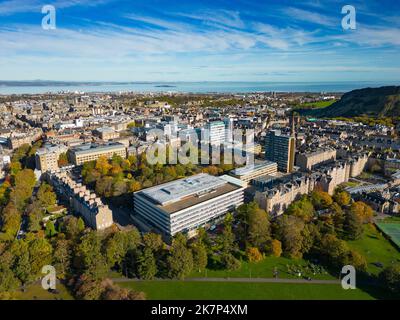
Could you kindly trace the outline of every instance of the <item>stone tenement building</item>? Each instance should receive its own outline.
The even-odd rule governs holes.
[[[282,183],[269,190],[262,192],[256,191],[254,199],[262,209],[266,210],[270,214],[273,216],[277,216],[283,213],[288,207],[292,202],[299,199],[301,195],[310,193],[314,188],[314,182],[312,178],[308,176],[300,176],[302,177],[297,177],[291,181]]]
[[[296,165],[299,166],[302,171],[308,171],[312,170],[314,166],[322,163],[331,162],[336,160],[336,149],[325,147],[327,148],[319,148],[311,152],[306,152],[300,153],[296,155]]]
[[[56,172],[52,173],[46,173],[45,178],[54,188],[55,192],[69,202],[71,208],[82,217],[87,225],[96,230],[102,230],[111,226],[113,222],[112,212],[107,205],[103,204],[101,200],[95,193],[91,193],[86,187],[81,184],[74,181],[68,176],[66,172]]]
[[[333,196],[335,188],[339,185],[348,181],[350,177],[354,177],[360,174],[364,168],[368,160],[368,154],[354,155],[346,160],[342,160],[321,166],[312,173],[294,177],[290,182],[286,181],[276,184],[272,187],[266,190],[256,190],[254,200],[265,210],[273,216],[281,215],[293,201],[298,200],[303,194],[307,194],[317,188],[319,188]]]
[[[33,128],[30,132],[24,133],[12,133],[10,137],[8,139],[8,144],[9,148],[14,149],[12,150],[16,149],[25,144],[27,144],[31,145],[32,143],[37,141],[42,137],[43,133],[42,129],[37,128]]]

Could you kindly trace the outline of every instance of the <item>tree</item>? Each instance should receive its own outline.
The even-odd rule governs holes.
[[[83,217],[79,217],[77,221],[77,228],[78,232],[83,232],[85,229],[85,224],[83,219],[81,218]]]
[[[194,269],[198,270],[198,272],[202,272],[206,267],[208,263],[208,259],[206,247],[201,243],[196,243],[190,248],[192,249],[193,259],[193,263]]]
[[[396,294],[400,294],[400,264],[395,264],[385,268],[379,275],[379,277],[382,281],[386,288],[388,288],[392,293]]]
[[[186,247],[186,239],[184,235],[180,234],[179,233],[173,241],[170,251],[169,255],[167,258],[169,276],[172,278],[182,279],[189,275],[193,268],[193,258],[191,250]]]
[[[140,240],[140,235],[136,228],[125,233],[122,231],[116,232],[109,237],[105,244],[105,255],[107,259],[109,265],[112,267],[116,266],[121,267],[123,262],[125,259],[129,251],[136,249],[139,244]]]
[[[112,167],[109,163],[108,159],[104,156],[100,156],[97,160],[96,163],[95,168],[100,174],[104,176],[108,174],[109,171]]]
[[[285,213],[289,215],[292,215],[300,218],[304,221],[307,222],[311,221],[314,215],[315,211],[313,204],[308,198],[305,194],[300,200],[296,201],[289,205],[289,206]]]
[[[70,272],[72,253],[72,245],[70,241],[66,239],[63,234],[57,238],[54,243],[53,258],[53,264],[57,272],[57,277],[60,279],[64,279]]]
[[[355,240],[360,239],[363,233],[363,226],[361,218],[355,211],[350,210],[346,215],[344,225],[344,230],[346,238],[350,240]]]
[[[344,225],[346,218],[346,216],[344,212],[341,208],[337,203],[333,203],[331,207],[332,213],[333,214],[332,216],[334,228],[336,233],[339,237],[343,237],[344,235]]]
[[[81,243],[77,246],[75,254],[76,255],[75,266],[83,273],[94,279],[100,279],[107,273],[109,266],[108,266],[105,258],[102,254],[101,249],[102,245],[100,236],[96,232],[92,231],[83,236]]]
[[[364,256],[363,256],[358,252],[354,250],[351,250],[348,252],[346,264],[353,265],[356,270],[363,271],[365,272],[367,268],[367,262]]]
[[[225,218],[224,221],[224,227],[223,232],[219,235],[218,240],[219,243],[223,252],[227,253],[231,252],[234,248],[235,235],[234,234],[232,230],[232,215],[228,213]]]
[[[263,256],[257,247],[248,247],[246,250],[246,255],[249,262],[258,262],[262,260],[263,258]]]
[[[66,153],[62,153],[59,155],[58,162],[58,166],[61,167],[67,166],[69,163],[69,161]]]
[[[224,253],[221,258],[221,261],[224,267],[228,270],[232,271],[240,269],[241,265],[241,262],[237,259],[230,253]]]
[[[154,278],[154,277],[157,273],[157,269],[156,262],[154,255],[151,249],[149,248],[144,248],[143,252],[139,254],[139,256],[137,262],[137,270],[138,276],[142,279],[146,280],[150,280]]]
[[[271,251],[272,255],[276,257],[280,257],[282,253],[282,245],[280,241],[276,239],[273,239],[271,242]]]
[[[48,208],[55,205],[57,200],[56,194],[53,191],[52,187],[46,183],[42,183],[37,193],[37,199],[40,204],[43,208]]]
[[[324,258],[331,264],[335,266],[340,266],[346,264],[348,256],[349,250],[348,246],[345,241],[338,239],[333,234],[327,234],[322,237],[320,246],[319,251],[323,258]]]
[[[13,291],[18,288],[19,284],[20,285],[19,281],[15,276],[13,272],[8,266],[4,265],[0,265],[0,292],[9,292]]]
[[[283,215],[277,219],[277,228],[276,232],[278,238],[282,243],[285,254],[292,258],[301,258],[303,253],[303,236],[302,232],[305,227],[303,220],[295,216]]]
[[[29,254],[32,276],[36,276],[40,275],[43,266],[51,264],[53,248],[46,238],[37,238],[29,243]]]
[[[14,237],[18,231],[20,227],[21,221],[21,215],[19,211],[13,202],[9,202],[7,206],[3,209],[1,216],[2,227],[2,231],[10,238]]]
[[[82,231],[80,227],[78,225],[78,218],[77,218],[73,216],[66,216],[64,220],[62,225],[62,229],[65,233],[67,237],[67,239],[71,239],[73,240],[77,238],[80,234]]]
[[[41,225],[44,215],[43,211],[38,201],[34,201],[33,203],[29,205],[27,209],[28,215],[28,227],[29,231],[34,232],[40,231],[42,227]]]
[[[363,224],[364,223],[371,222],[373,217],[373,212],[372,208],[363,202],[359,201],[352,203],[351,208],[350,206],[350,211],[355,214],[359,216]]]
[[[50,238],[56,235],[57,232],[56,232],[54,224],[52,221],[48,221],[46,224],[46,228],[45,233],[48,238]]]
[[[84,274],[79,277],[79,278],[75,286],[75,294],[78,299],[87,300],[99,300],[104,290],[101,279],[97,278],[94,278],[89,275],[85,274]]]
[[[104,291],[101,295],[101,299],[104,300],[145,300],[145,295],[143,292],[139,292],[119,287],[118,285],[114,285],[112,281],[110,279],[106,279],[102,281],[102,286],[104,287]]]
[[[11,254],[14,258],[12,264],[12,269],[14,273],[22,283],[26,283],[27,281],[31,279],[32,275],[31,268],[31,264],[29,258],[29,250],[28,243],[23,240],[17,240],[12,243],[10,249]]]
[[[143,243],[145,247],[145,248],[149,248],[152,252],[156,252],[162,248],[163,244],[162,238],[160,234],[156,234],[156,233],[151,232],[143,235]]]
[[[350,194],[347,192],[343,190],[342,191],[338,190],[337,190],[334,195],[334,197],[333,197],[336,203],[341,206],[345,206],[349,205],[351,198]]]
[[[270,224],[267,213],[263,210],[258,208],[254,208],[256,209],[250,211],[248,215],[248,240],[250,245],[260,249],[265,247],[265,245],[269,242],[270,238]]]
[[[332,198],[328,193],[321,190],[315,190],[311,193],[311,197],[313,205],[318,209],[324,209],[329,207],[333,203],[333,199]]]

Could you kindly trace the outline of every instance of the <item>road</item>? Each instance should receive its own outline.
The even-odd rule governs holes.
[[[316,280],[296,279],[274,278],[207,278],[188,278],[179,281],[190,282],[224,282],[259,283],[284,283],[305,284],[303,283],[312,284],[340,284],[340,280]],[[144,280],[137,279],[135,277],[134,279],[124,278],[111,278],[115,282],[130,282],[137,281],[139,282]],[[152,281],[175,281],[172,279],[156,279]]]

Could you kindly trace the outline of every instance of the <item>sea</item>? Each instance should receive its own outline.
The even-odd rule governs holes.
[[[369,87],[377,87],[391,85],[400,85],[400,81],[381,82],[359,81],[361,82],[344,81],[342,82],[140,82],[118,83],[90,83],[90,85],[77,83],[48,85],[38,84],[33,83],[21,85],[0,85],[0,95],[19,94],[30,94],[53,93],[67,92],[86,93],[121,93],[125,92],[146,93],[172,93],[176,92],[183,93],[231,93],[235,94],[265,92],[299,92],[322,93],[342,93],[357,89]]]

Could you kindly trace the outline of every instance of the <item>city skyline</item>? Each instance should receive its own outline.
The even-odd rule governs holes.
[[[104,0],[100,1],[66,1],[60,0],[52,2],[11,0],[0,2],[0,66],[2,70],[1,80],[25,80],[44,79],[66,81],[255,81],[309,82],[318,81],[399,81],[400,63],[397,59],[400,35],[398,18],[395,14],[399,5],[388,1],[351,2],[356,10],[356,30],[344,30],[341,25],[344,16],[341,12],[343,6],[349,4],[341,1],[305,1],[299,4],[288,1],[267,1],[257,4],[245,1],[226,2],[222,1],[188,2],[184,3],[159,1],[136,2]],[[56,30],[42,30],[42,5],[52,4],[56,10]]]

